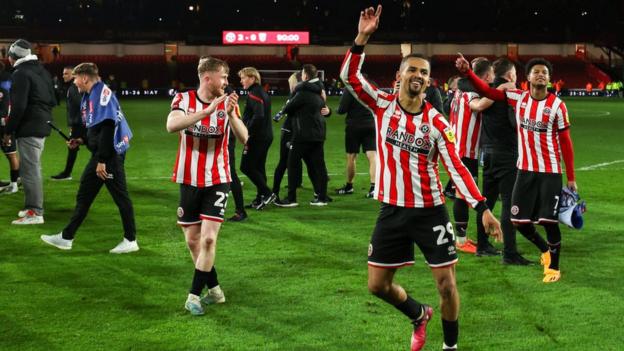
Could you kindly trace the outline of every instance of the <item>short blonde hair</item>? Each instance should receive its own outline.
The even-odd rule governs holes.
[[[199,59],[198,68],[198,75],[202,75],[203,73],[210,72],[214,72],[219,71],[222,66],[226,73],[229,73],[229,68],[228,63],[224,61],[217,58],[212,57],[208,56],[204,56]]]
[[[90,77],[91,78],[97,78],[99,74],[98,66],[94,63],[88,62],[83,62],[85,63],[81,63],[72,69],[72,75],[86,75]]]
[[[239,77],[246,76],[255,78],[255,82],[259,84],[261,84],[261,77],[259,72],[256,68],[252,67],[245,67],[238,71],[238,73]]]

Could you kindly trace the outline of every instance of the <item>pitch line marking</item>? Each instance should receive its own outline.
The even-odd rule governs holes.
[[[624,162],[624,160],[615,160],[617,161],[606,162],[588,166],[582,167],[577,170],[581,171],[587,171],[592,170],[610,165]]]
[[[590,110],[576,109],[574,112],[577,117],[576,112],[580,112],[581,117],[606,117],[611,115],[611,111],[598,111]]]

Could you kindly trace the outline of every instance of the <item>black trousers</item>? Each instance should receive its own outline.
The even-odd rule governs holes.
[[[279,196],[280,189],[282,180],[285,173],[288,167],[288,159],[290,151],[291,139],[292,135],[291,132],[287,132],[282,130],[280,141],[280,149],[279,160],[274,172],[273,187],[272,192]],[[302,177],[300,170],[298,177],[301,179]],[[297,187],[301,185],[300,181]]]
[[[80,184],[76,198],[76,206],[72,217],[68,225],[64,228],[62,233],[64,239],[73,239],[76,232],[86,217],[90,207],[103,185],[107,188],[119,210],[124,228],[124,237],[131,241],[135,240],[136,236],[136,230],[133,206],[128,193],[127,188],[124,166],[124,156],[116,155],[106,163],[106,167],[107,173],[113,177],[105,181],[99,178],[96,174],[96,169],[98,162],[98,158],[92,155],[81,177]]]
[[[518,157],[514,153],[486,152],[484,154],[483,189],[483,195],[487,198],[486,203],[489,208],[493,210],[500,194],[502,204],[501,215],[501,227],[503,232],[504,246],[503,255],[508,256],[517,254],[516,239],[516,231],[510,219],[511,215],[511,206],[512,194],[517,173],[516,162]],[[481,219],[480,217],[478,223],[478,233],[485,233]]]
[[[301,183],[302,166],[301,161],[304,160],[315,191],[317,193],[320,200],[327,200],[327,187],[328,179],[327,170],[324,158],[324,142],[319,142],[294,142],[290,151],[288,159],[288,200],[292,202],[296,202],[296,193],[297,185]]]
[[[236,146],[236,139],[230,137],[228,149],[229,157],[229,163],[231,178],[230,189],[234,198],[235,205],[237,213],[241,213],[245,212],[243,200],[243,193],[241,183],[236,171],[236,160],[235,156]]]
[[[251,181],[256,186],[257,192],[257,196],[269,196],[272,192],[267,184],[266,167],[266,161],[269,149],[272,142],[272,138],[267,140],[249,140],[243,152],[241,160],[240,169]]]
[[[72,173],[75,162],[76,161],[79,148],[73,148],[75,149],[68,148],[68,153],[65,167],[63,173],[64,174],[68,176]]]

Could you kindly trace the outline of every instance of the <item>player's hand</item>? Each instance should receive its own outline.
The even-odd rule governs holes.
[[[73,138],[68,141],[67,142],[68,147],[71,149],[75,149],[77,148],[84,143],[83,139],[81,138]]]
[[[515,89],[516,87],[515,83],[511,82],[507,82],[507,83],[502,84],[497,87],[498,90],[506,90]]]
[[[205,116],[207,116],[211,115],[217,108],[221,102],[223,102],[227,97],[227,95],[223,95],[219,97],[214,99],[213,100],[207,108],[202,111],[207,115]]]
[[[400,89],[400,79],[397,79],[394,84],[393,89],[393,93],[391,94],[395,95],[399,93]]]
[[[358,27],[358,33],[369,36],[377,30],[379,23],[380,16],[382,11],[382,6],[378,5],[376,9],[370,7],[360,12],[360,17]]]
[[[4,134],[3,136],[2,143],[4,146],[9,147],[11,146],[11,135],[9,134]]]
[[[458,57],[456,60],[455,65],[459,72],[463,75],[467,74],[467,73],[470,69],[469,63],[468,62],[464,57],[462,53],[458,52]]]
[[[229,96],[226,108],[227,112],[227,113],[231,115],[234,112],[235,108],[238,104],[238,95],[234,92],[229,95]]]
[[[496,242],[501,242],[503,241],[501,228],[500,223],[494,216],[489,209],[483,212],[482,220],[486,233],[487,233],[494,238]]]
[[[321,108],[321,112],[320,110],[322,116],[326,116],[330,114],[330,110],[328,106],[323,106],[325,107]]]
[[[574,192],[578,192],[578,188],[576,182],[577,181],[568,181],[567,183],[567,187]]]
[[[104,163],[98,163],[96,167],[96,173],[99,178],[103,180],[106,180],[108,176],[108,174],[106,170],[106,164]]]

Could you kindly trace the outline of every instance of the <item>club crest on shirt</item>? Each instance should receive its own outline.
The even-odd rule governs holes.
[[[425,124],[424,124],[420,126],[420,131],[424,134],[428,134],[430,131],[429,125]]]
[[[221,110],[217,112],[217,118],[220,119],[224,119],[225,117],[225,112]]]
[[[546,115],[550,115],[551,113],[551,108],[547,107],[546,106],[543,110],[543,114]]]

